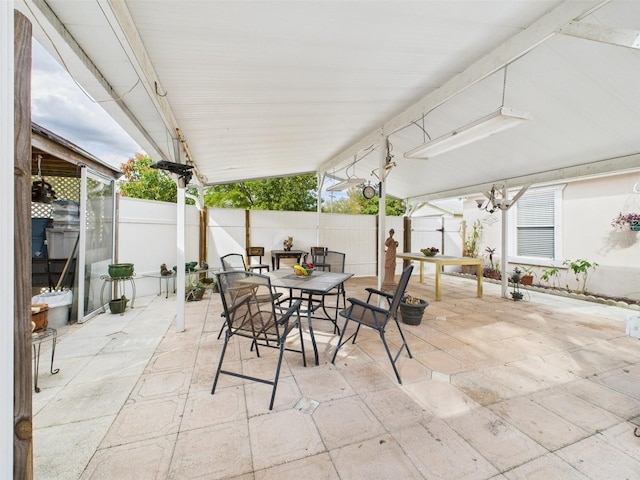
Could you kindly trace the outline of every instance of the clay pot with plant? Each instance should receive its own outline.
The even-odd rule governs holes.
[[[520,283],[523,285],[529,285],[529,286],[533,284],[534,275],[532,267],[529,267],[520,265],[520,266],[515,267],[521,271],[521,276]]]

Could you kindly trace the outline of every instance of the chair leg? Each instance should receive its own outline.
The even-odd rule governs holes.
[[[360,329],[361,325],[362,324],[358,324],[356,331],[353,336],[352,343],[353,344],[355,344],[356,339]]]
[[[403,346],[406,350],[409,357],[409,358],[413,358],[412,354],[411,353],[407,342],[406,341],[403,331],[397,318],[394,318],[395,322],[397,326],[402,339],[403,345]],[[401,349],[402,351],[402,346]]]
[[[224,357],[229,339],[229,334],[228,330],[225,334],[225,337],[222,350],[221,353],[220,358],[211,392],[212,396],[215,392],[220,373]]]
[[[344,325],[341,333],[339,339],[338,343],[334,352],[334,354],[332,358],[331,363],[334,364],[335,362],[336,357],[339,350],[343,344],[343,338],[346,331],[349,320],[349,318],[347,318]],[[345,340],[348,341],[349,339]]]
[[[303,366],[306,367],[307,365],[306,361],[306,357],[304,345],[303,334],[302,323],[299,319],[297,323],[298,324],[299,338],[300,336],[301,351],[303,359]]]
[[[402,350],[402,346],[401,348],[397,355],[395,359],[394,358],[390,350],[385,338],[384,333],[383,331],[380,331],[380,336],[388,356],[396,376],[399,383],[400,384],[402,385],[402,381],[396,366],[395,363],[398,357]]]
[[[227,320],[225,316],[225,319],[221,327],[217,337],[218,341],[221,337],[223,332],[227,324]]]
[[[280,370],[285,349],[285,344],[286,343],[282,342],[279,347],[279,355],[275,375],[273,382],[273,386],[272,393],[269,406],[269,410],[272,410],[275,398],[279,377]]]

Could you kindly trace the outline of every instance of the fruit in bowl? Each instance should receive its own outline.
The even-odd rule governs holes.
[[[439,251],[440,250],[436,247],[428,247],[430,248],[426,248],[419,250],[426,256],[430,256],[428,257],[435,256]]]
[[[312,274],[313,272],[313,264],[311,263],[305,263],[301,264],[295,264],[293,267],[295,274],[299,276],[308,276]]]

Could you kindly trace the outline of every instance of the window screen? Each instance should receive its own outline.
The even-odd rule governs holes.
[[[517,256],[554,258],[555,236],[555,191],[545,190],[547,191],[531,191],[522,196],[517,203]]]

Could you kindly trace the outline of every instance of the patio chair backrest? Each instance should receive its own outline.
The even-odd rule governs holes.
[[[242,271],[246,271],[246,266],[243,255],[235,253],[231,253],[221,257],[221,261],[222,267],[224,271],[237,270]]]
[[[409,265],[404,269],[389,308],[389,317],[397,318],[397,311],[401,300],[404,295],[413,270],[413,265]]]
[[[225,315],[226,325],[232,335],[240,335],[245,337],[277,340],[279,333],[278,326],[276,322],[276,311],[273,300],[265,301],[264,298],[270,298],[271,286],[269,277],[250,272],[233,270],[217,273],[217,281]]]
[[[334,273],[344,273],[345,261],[346,254],[344,253],[333,251],[328,251],[323,262],[327,267],[326,269]]]

